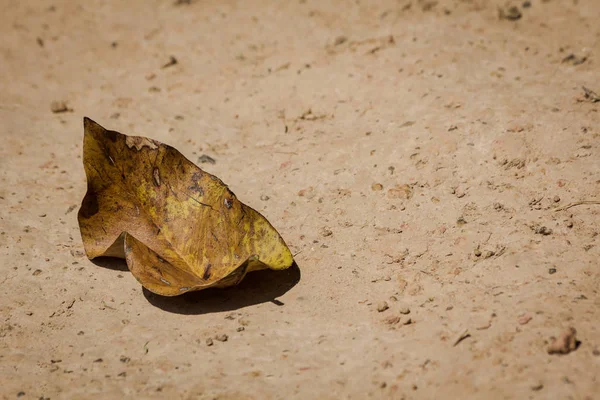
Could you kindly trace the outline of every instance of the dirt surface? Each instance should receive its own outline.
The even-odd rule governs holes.
[[[178,1],[39,1],[5,2],[0,15],[0,242],[1,246],[0,395],[3,399],[73,398],[306,399],[528,398],[594,399],[600,391],[600,206],[595,202],[564,208],[574,201],[600,201],[600,104],[589,91],[600,93],[600,2],[593,0],[511,3],[481,0],[443,1]],[[240,200],[262,212],[281,233],[296,256],[298,270],[251,273],[239,288],[163,298],[144,292],[120,260],[89,261],[84,255],[75,214],[87,187],[81,161],[84,115],[112,130],[151,137],[176,147],[195,163],[203,155],[201,167],[227,182]]]

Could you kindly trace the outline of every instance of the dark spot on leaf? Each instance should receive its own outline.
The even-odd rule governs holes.
[[[205,271],[204,270],[203,278],[204,280],[208,280],[210,278],[211,274],[210,270],[211,270],[212,265],[210,264],[208,264]]]
[[[233,204],[232,200],[228,198],[225,198],[224,203],[227,208],[227,209],[231,209],[231,208]]]
[[[118,132],[109,130],[107,130],[106,129],[105,134],[112,142],[116,142],[119,134]]]
[[[155,186],[160,187],[161,182],[160,178],[160,174],[158,168],[154,168],[153,173],[153,177]]]
[[[163,274],[161,270],[162,269],[160,269],[156,266],[152,265],[151,268],[155,270],[161,278],[163,275]]]
[[[197,193],[201,196],[205,195],[204,194],[204,190],[203,192],[202,186],[201,188],[196,182],[194,185],[188,187],[188,191],[189,190],[193,191]]]
[[[89,190],[83,200],[82,205],[79,211],[79,215],[84,218],[89,218],[99,212],[99,206],[96,194]]]
[[[198,183],[202,176],[202,174],[198,172],[194,172],[192,175],[191,180],[192,178],[193,185],[189,186],[188,189],[197,193],[201,196],[205,195],[204,194],[204,191],[200,184]]]

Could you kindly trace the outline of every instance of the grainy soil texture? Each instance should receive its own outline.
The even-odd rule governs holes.
[[[378,0],[374,1],[260,0],[2,1],[0,22],[0,399],[110,399],[125,398],[206,399],[598,399],[600,388],[600,0],[533,0],[509,3],[493,0]],[[87,188],[82,162],[83,116],[124,134],[150,137],[173,146],[206,171],[222,179],[241,201],[265,215],[287,242],[299,267],[282,271],[253,271],[237,288],[207,290],[166,299],[143,290],[121,260],[88,261],[83,249],[76,213]]]

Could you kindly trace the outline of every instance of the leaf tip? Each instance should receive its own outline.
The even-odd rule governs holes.
[[[95,132],[100,132],[104,131],[104,128],[99,124],[88,117],[84,116],[83,120],[84,130],[84,134],[92,134]]]
[[[86,130],[90,127],[94,125],[92,124],[97,124],[97,123],[88,117],[86,116],[83,117],[83,121],[84,129],[86,129]]]

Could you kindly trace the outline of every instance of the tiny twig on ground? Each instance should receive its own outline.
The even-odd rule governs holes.
[[[593,103],[600,102],[600,96],[593,91],[583,86],[582,87],[582,88],[584,92],[584,97]]]
[[[555,211],[559,211],[566,210],[572,207],[580,205],[600,205],[600,201],[596,201],[590,200],[588,201],[581,201],[573,202],[561,207],[555,209]]]

